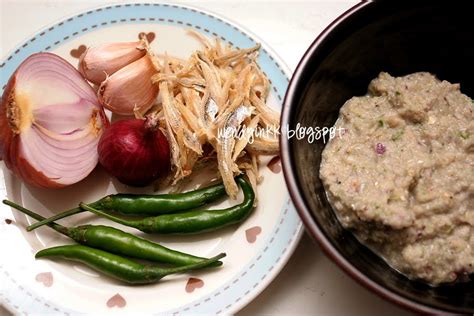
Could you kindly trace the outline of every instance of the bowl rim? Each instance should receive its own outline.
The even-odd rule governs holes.
[[[435,314],[441,312],[454,312],[422,304],[390,290],[377,283],[361,272],[339,253],[313,219],[309,208],[306,204],[302,193],[298,188],[298,184],[296,178],[296,172],[291,168],[294,163],[290,150],[290,143],[285,133],[281,133],[279,139],[283,172],[286,184],[293,202],[299,215],[303,222],[306,229],[317,242],[325,254],[343,270],[347,274],[358,283],[384,299],[404,308],[418,313],[431,314]],[[362,1],[348,9],[329,24],[315,39],[303,55],[296,68],[288,86],[283,102],[281,117],[281,126],[287,126],[292,115],[292,111],[295,106],[294,103],[297,98],[296,92],[297,88],[303,84],[301,77],[302,73],[312,57],[331,32],[350,17],[371,5],[372,1]]]

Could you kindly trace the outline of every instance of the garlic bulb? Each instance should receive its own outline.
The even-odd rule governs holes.
[[[110,43],[88,48],[81,56],[78,67],[80,71],[86,79],[95,84],[100,85],[106,78],[125,66],[141,58],[146,55],[146,50],[147,44],[144,39],[136,42]]]
[[[151,78],[156,72],[156,71],[148,55],[145,56],[131,63],[117,71],[105,80],[100,86],[98,94],[99,100],[104,107],[114,113],[122,115],[133,115],[135,110],[140,113],[144,113],[152,106],[156,99],[159,90],[158,86],[152,83]]]

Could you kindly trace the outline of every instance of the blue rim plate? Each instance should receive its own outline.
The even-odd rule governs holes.
[[[184,291],[174,294],[179,298],[176,302],[165,304],[158,299],[152,303],[152,309],[146,312],[173,314],[223,314],[234,313],[250,302],[273,280],[292,254],[302,234],[302,224],[290,200],[281,171],[264,168],[263,173],[265,179],[259,192],[261,203],[252,216],[239,228],[225,232],[229,237],[212,251],[223,250],[238,252],[235,258],[242,257],[234,262],[225,262],[224,269],[229,265],[230,274],[222,272],[223,277],[206,280],[207,292],[199,282],[197,287],[188,289],[189,279],[174,278],[169,283],[156,288],[156,292],[167,286],[175,286],[170,291],[180,288]],[[40,51],[52,51],[77,64],[77,55],[82,48],[78,43],[97,42],[107,34],[122,33],[127,36],[125,29],[140,30],[155,34],[158,42],[165,32],[181,32],[191,28],[211,38],[216,37],[236,47],[249,47],[262,43],[258,63],[271,81],[274,106],[281,108],[281,103],[289,82],[290,71],[277,55],[255,35],[234,23],[210,13],[187,6],[151,3],[135,3],[99,7],[70,17],[43,29],[22,43],[0,62],[1,79],[0,86],[4,90],[10,76],[21,62],[31,54]],[[2,205],[0,209],[0,238],[11,241],[10,250],[16,252],[0,256],[0,301],[14,313],[55,314],[77,314],[85,311],[103,313],[121,310],[128,313],[145,312],[134,307],[134,296],[140,295],[141,287],[126,287],[114,284],[99,289],[97,293],[91,293],[90,297],[84,296],[81,282],[88,279],[68,279],[55,263],[34,261],[32,253],[48,243],[48,239],[40,236],[30,237],[23,232],[23,225],[27,225],[27,218]],[[48,212],[44,200],[53,196],[48,192],[38,191],[23,184],[4,168],[0,189],[2,195],[36,209]],[[84,308],[66,303],[72,297],[80,298]],[[76,286],[78,290],[67,290],[71,283]],[[72,274],[78,272],[72,269],[65,271]],[[249,232],[256,232],[253,237],[248,237]],[[177,45],[183,40],[176,37]],[[89,306],[101,302],[99,307]],[[226,246],[232,249],[219,249]],[[182,42],[183,47],[190,44]]]

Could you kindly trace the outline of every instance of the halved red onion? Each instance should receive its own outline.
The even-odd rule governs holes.
[[[94,168],[98,162],[97,145],[104,128],[108,125],[108,121],[94,91],[77,70],[65,60],[58,56],[50,53],[36,53],[27,58],[17,69],[11,77],[3,94],[0,110],[0,156],[11,170],[25,181],[36,186],[51,188],[58,188],[73,184],[85,178]]]

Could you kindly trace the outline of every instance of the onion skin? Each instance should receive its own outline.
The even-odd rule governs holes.
[[[73,183],[61,183],[55,178],[48,177],[43,171],[36,168],[21,154],[21,147],[22,135],[15,125],[9,120],[7,112],[13,108],[12,104],[20,103],[15,93],[15,89],[18,84],[18,77],[22,68],[30,58],[53,58],[56,62],[60,62],[64,63],[65,67],[70,67],[68,71],[74,70],[80,76],[76,69],[63,59],[51,53],[36,53],[27,58],[17,69],[10,78],[1,99],[0,112],[0,158],[3,159],[7,167],[16,175],[26,182],[37,187],[50,188],[61,188]],[[97,105],[98,117],[100,121],[100,127],[105,127],[109,124],[102,107],[96,101]],[[91,89],[91,93],[94,93],[91,86],[86,85]],[[88,175],[86,173],[83,178]]]
[[[108,173],[115,177],[122,183],[133,186],[146,186],[159,177],[169,172],[170,168],[170,151],[168,142],[166,137],[162,132],[147,121],[139,119],[127,119],[115,122],[104,132],[99,141],[98,150],[100,163]]]

